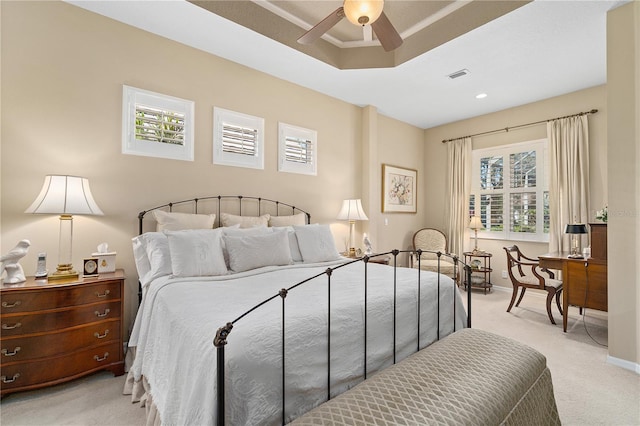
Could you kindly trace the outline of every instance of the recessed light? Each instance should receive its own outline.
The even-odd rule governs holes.
[[[482,99],[487,97],[487,94],[485,93],[481,93],[477,95],[476,94],[476,99]]]

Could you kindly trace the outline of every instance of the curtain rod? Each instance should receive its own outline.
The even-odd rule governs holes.
[[[508,127],[503,128],[474,134],[466,136],[444,140],[441,143],[445,143],[453,141],[458,139],[462,139],[468,137],[472,137],[494,133],[501,132],[507,132],[510,130],[530,126],[544,123],[555,120],[574,117],[579,116],[598,113],[598,109],[592,109],[592,110],[570,115],[534,122]]]

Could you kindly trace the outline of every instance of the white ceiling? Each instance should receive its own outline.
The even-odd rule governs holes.
[[[183,0],[161,1],[79,1],[71,0],[70,3],[283,79],[359,106],[373,105],[382,114],[421,128],[427,128],[516,106],[606,83],[606,12],[626,1],[537,0],[394,68],[376,69],[340,70]],[[462,69],[469,69],[469,75],[453,80],[447,75]],[[480,93],[487,93],[488,97],[479,100],[474,97]]]

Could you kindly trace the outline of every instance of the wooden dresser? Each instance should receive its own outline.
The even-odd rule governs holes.
[[[2,397],[9,393],[62,383],[99,370],[109,370],[117,376],[124,374],[122,318],[123,311],[124,275],[122,269],[115,272],[66,283],[50,282],[29,277],[26,282],[18,284],[4,284],[0,290],[1,314],[0,392]]]

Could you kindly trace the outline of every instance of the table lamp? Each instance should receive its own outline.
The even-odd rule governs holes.
[[[571,234],[572,248],[571,252],[568,256],[568,258],[581,259],[583,258],[580,247],[580,234],[587,234],[586,224],[580,224],[576,223],[574,224],[567,224],[566,226],[565,233]]]
[[[483,229],[484,227],[482,223],[481,218],[478,216],[472,216],[470,220],[469,227],[469,228],[474,230],[475,234],[475,246],[473,252],[474,253],[483,252],[480,250],[478,250],[477,243],[477,233],[479,229]]]
[[[349,246],[348,257],[356,257],[356,251],[354,247],[353,240],[355,221],[362,220],[369,220],[362,207],[360,199],[350,199],[348,200],[344,200],[342,207],[337,217],[338,220],[348,220],[350,225]]]
[[[73,269],[72,260],[73,214],[94,215],[104,215],[93,199],[90,189],[88,180],[83,177],[59,175],[47,175],[40,193],[36,199],[24,213],[45,214],[59,214],[60,224],[58,264],[56,272],[49,275],[48,280],[73,280],[78,278],[79,274]]]

